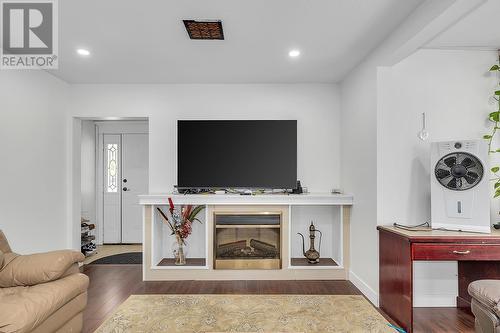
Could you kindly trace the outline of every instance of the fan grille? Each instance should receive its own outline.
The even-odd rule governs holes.
[[[443,156],[437,163],[435,167],[435,177],[441,185],[448,189],[456,191],[468,190],[476,186],[482,179],[484,172],[483,166],[480,160],[475,156],[469,153],[463,152],[456,152],[458,153],[453,153]]]

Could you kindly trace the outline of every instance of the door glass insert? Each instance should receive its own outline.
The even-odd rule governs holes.
[[[117,158],[118,154],[118,144],[107,144],[107,192],[109,193],[118,192],[118,162]]]

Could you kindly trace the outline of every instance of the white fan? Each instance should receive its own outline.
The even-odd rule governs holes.
[[[490,192],[488,178],[485,174],[488,169],[488,148],[485,141],[465,140],[461,141],[435,142],[431,146],[431,200],[432,222],[433,228],[442,228],[452,230],[457,230],[490,233]]]

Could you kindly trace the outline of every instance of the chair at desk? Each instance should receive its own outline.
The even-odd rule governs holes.
[[[475,327],[476,333],[500,333],[500,280],[478,280],[471,283],[468,287],[468,293],[472,296],[471,308],[475,318]]]

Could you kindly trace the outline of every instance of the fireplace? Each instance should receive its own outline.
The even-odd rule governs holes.
[[[214,269],[281,269],[281,223],[282,217],[281,212],[262,212],[242,213],[214,212]]]

